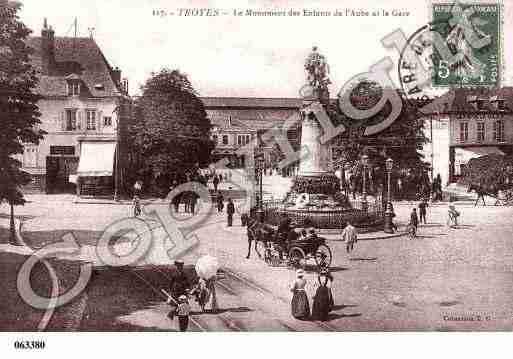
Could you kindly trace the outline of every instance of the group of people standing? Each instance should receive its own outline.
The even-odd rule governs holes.
[[[292,293],[291,308],[292,316],[297,319],[304,320],[310,319],[315,320],[325,321],[329,319],[329,313],[333,310],[334,304],[334,300],[332,292],[333,277],[327,269],[323,269],[318,273],[315,283],[314,281],[315,293],[312,299],[312,309],[310,313],[310,306],[306,288],[307,288],[308,282],[305,278],[305,273],[303,269],[298,269],[296,272],[296,278],[290,288]]]
[[[229,227],[233,226],[233,216],[235,213],[235,206],[233,200],[229,197],[226,204],[227,222],[227,226]],[[216,195],[216,205],[218,213],[222,213],[225,207],[224,198],[221,192],[219,190]]]
[[[212,181],[214,189],[214,191],[216,191],[217,192],[219,184],[224,181],[230,181],[232,177],[232,175],[231,171],[228,171],[223,174],[224,173],[214,173],[212,177]]]
[[[427,224],[427,209],[429,206],[428,200],[424,198],[418,205],[418,212],[417,208],[413,208],[410,214],[410,221],[408,225],[414,229],[414,235],[417,232],[419,224]],[[458,217],[460,216],[460,212],[456,208],[454,203],[450,202],[448,206],[447,219],[447,225],[452,228],[458,225]]]

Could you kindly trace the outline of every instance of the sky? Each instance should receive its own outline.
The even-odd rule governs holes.
[[[396,63],[399,57],[396,50],[384,48],[380,39],[397,29],[401,29],[408,36],[429,21],[429,0],[414,1],[410,0],[314,1],[286,0],[189,1],[139,0],[21,0],[23,8],[20,14],[21,20],[39,36],[45,16],[58,36],[74,36],[74,18],[78,23],[78,36],[90,36],[89,28],[94,28],[93,36],[111,65],[120,67],[123,77],[128,77],[131,94],[137,94],[140,87],[152,72],[165,67],[185,71],[200,96],[270,97],[298,97],[300,88],[305,82],[304,61],[313,46],[317,46],[322,54],[326,56],[330,67],[330,92],[334,97],[346,81],[357,74],[368,71],[370,67],[387,55]],[[241,17],[233,15],[234,8],[242,12],[247,9],[274,10],[307,10],[332,11],[339,10],[388,11],[389,16],[331,16]],[[505,1],[503,46],[504,58],[513,59],[513,2]],[[154,11],[163,10],[177,13],[180,8],[197,9],[206,8],[219,9],[221,16],[153,16]],[[506,64],[502,83],[509,86],[513,81],[513,70]],[[398,86],[397,73],[394,68],[389,74]],[[391,16],[394,10],[404,13],[408,12],[410,16]]]

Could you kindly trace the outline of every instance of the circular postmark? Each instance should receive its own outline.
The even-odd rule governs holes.
[[[406,44],[401,52],[398,64],[398,73],[401,87],[407,98],[412,98],[421,96],[427,85],[427,80],[430,80],[432,68],[433,68],[431,58],[432,52],[431,43],[428,37],[431,31],[431,26],[428,24],[423,26],[413,33],[408,39]]]
[[[439,30],[448,26],[448,22],[442,21],[438,21],[429,23],[421,27],[410,36],[400,54],[397,70],[401,88],[407,101],[420,110],[424,105],[431,102],[434,96],[434,90],[432,84],[433,76],[438,76],[435,73],[435,63],[437,56],[435,49],[436,46],[435,41],[441,41],[441,36]]]

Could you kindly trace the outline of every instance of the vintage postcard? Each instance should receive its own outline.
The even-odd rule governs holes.
[[[287,332],[511,332],[513,328],[513,86],[513,2],[496,0],[441,1],[242,1],[0,0],[0,279],[0,332],[17,333],[5,344],[13,353],[50,351],[47,333],[80,332],[125,333],[142,332]]]

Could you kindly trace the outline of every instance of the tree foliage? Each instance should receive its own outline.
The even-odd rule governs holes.
[[[403,99],[402,104],[402,111],[398,118],[386,129],[374,135],[368,136],[363,135],[366,126],[383,120],[391,111],[390,103],[386,104],[383,109],[371,118],[362,120],[355,120],[347,117],[340,109],[337,103],[331,103],[327,110],[330,118],[335,125],[343,124],[346,128],[345,132],[333,139],[332,144],[336,150],[335,157],[339,167],[347,164],[357,176],[361,176],[362,172],[361,158],[363,154],[369,155],[369,166],[372,172],[373,182],[385,184],[386,179],[385,160],[390,157],[394,160],[393,177],[400,177],[418,184],[417,188],[412,188],[411,191],[417,192],[427,185],[429,164],[424,161],[424,157],[421,151],[423,147],[429,140],[424,134],[424,122],[418,112],[415,104]],[[375,103],[372,98],[363,100],[365,96],[358,96],[357,100],[362,100],[360,104],[362,107],[366,103]],[[391,89],[385,89],[382,91],[396,91]]]
[[[487,193],[495,194],[500,190],[509,190],[513,188],[513,158],[510,156],[506,156],[495,154],[491,154],[469,160],[460,182],[470,187],[469,188],[483,191]]]
[[[21,170],[21,163],[15,156],[23,153],[24,145],[28,143],[38,144],[45,132],[38,129],[40,114],[37,105],[39,97],[34,91],[38,81],[37,74],[30,61],[31,48],[26,45],[25,40],[31,32],[19,19],[17,13],[21,6],[17,3],[3,1],[0,5],[0,112],[1,120],[0,143],[0,202],[6,201],[13,205],[24,204],[24,197],[19,187],[30,182],[30,176]]]
[[[132,172],[146,179],[145,183],[150,183],[162,189],[168,188],[171,180],[175,178],[183,180],[186,173],[192,171],[197,167],[207,165],[210,161],[210,154],[214,146],[213,142],[210,138],[211,123],[207,117],[203,104],[197,95],[186,75],[177,70],[162,69],[161,71],[153,74],[142,87],[142,95],[135,103],[135,115],[128,129],[129,147],[132,152],[131,157],[137,159],[132,167]]]

